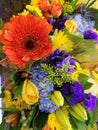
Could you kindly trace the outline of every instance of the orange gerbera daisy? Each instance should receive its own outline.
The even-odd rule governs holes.
[[[8,58],[12,63],[16,65],[20,68],[24,67],[25,63],[26,63],[30,60],[38,60],[45,57],[49,54],[51,53],[52,44],[51,43],[48,36],[51,30],[52,30],[52,26],[50,24],[49,25],[45,19],[42,19],[36,16],[31,16],[33,15],[29,14],[25,16],[20,16],[12,17],[9,22],[6,23],[3,29],[3,32],[1,38],[1,42],[4,44],[3,49],[3,50]]]

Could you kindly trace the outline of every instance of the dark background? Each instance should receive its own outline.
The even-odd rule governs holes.
[[[0,20],[1,18],[4,22],[8,21],[10,17],[14,14],[15,15],[20,12],[24,9],[26,4],[29,4],[31,0],[0,0]]]

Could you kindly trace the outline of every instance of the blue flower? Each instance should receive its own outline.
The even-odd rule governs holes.
[[[46,113],[50,113],[55,111],[55,110],[59,108],[60,107],[58,107],[48,98],[48,94],[49,94],[54,91],[54,85],[49,82],[47,78],[48,74],[44,71],[40,65],[38,66],[33,66],[31,69],[31,76],[30,74],[29,78],[37,87],[39,91],[40,97],[39,104],[39,108],[42,112],[45,111]]]
[[[84,100],[84,104],[86,105],[86,109],[89,111],[91,111],[95,109],[96,108],[96,104],[97,100],[96,96],[93,96],[90,92]]]
[[[90,18],[86,18],[84,17],[80,14],[76,14],[74,15],[73,16],[73,20],[76,22],[77,26],[76,34],[85,34],[83,33],[87,30],[93,30],[95,26],[95,22],[90,20]]]

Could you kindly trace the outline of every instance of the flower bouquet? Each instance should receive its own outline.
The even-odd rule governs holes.
[[[0,130],[5,130],[5,124],[7,124],[6,130],[71,130],[97,130],[98,114],[97,98],[98,90],[98,30],[98,9],[92,6],[98,4],[98,1],[94,0],[89,0],[85,3],[82,3],[78,0],[32,0],[30,4],[26,6],[23,12],[17,14],[12,16],[8,22],[4,23],[1,20],[0,27],[0,53],[1,57],[0,64],[4,67],[8,69],[13,69],[13,73],[4,81],[0,97],[1,97],[4,105],[3,109],[3,115],[2,122],[0,125]]]

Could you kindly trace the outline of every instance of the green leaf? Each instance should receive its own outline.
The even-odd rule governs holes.
[[[86,90],[90,88],[92,88],[90,87],[94,84],[92,83],[87,81],[84,85],[83,88]]]
[[[33,126],[34,130],[42,130],[42,129],[46,123],[48,118],[48,114],[44,112],[40,112],[40,110],[37,115],[34,119],[33,122]]]
[[[75,8],[75,6],[78,1],[79,0],[72,0],[70,4],[74,7],[72,8]]]
[[[89,78],[88,76],[82,73],[80,73],[79,76],[78,80],[79,78],[79,81],[83,84],[81,85],[85,85],[87,81]]]
[[[5,123],[4,119],[0,125],[0,130],[4,130]]]
[[[5,108],[0,108],[1,109],[4,111],[9,112],[14,112],[18,113],[21,112],[17,109],[12,107],[9,107]]]
[[[31,122],[36,115],[38,111],[38,105],[35,105],[32,109],[32,113],[30,110],[30,116],[31,114],[29,122],[27,126],[30,127]]]
[[[87,113],[88,119],[86,123],[87,125],[92,124],[93,124],[93,112],[91,111],[87,111]]]
[[[73,50],[70,54],[76,59],[77,59],[77,61],[81,63],[82,67],[84,64],[84,67],[87,63],[91,63],[94,64],[98,63],[98,57],[97,59],[98,55],[98,51],[95,46],[96,42],[97,41],[83,39],[83,38],[76,35],[76,36],[71,34],[66,30],[65,29],[65,33],[68,37],[73,43]]]
[[[11,127],[11,124],[9,130],[20,130],[21,129],[21,125],[20,120],[15,127]]]
[[[25,80],[22,78],[21,77],[21,73],[22,75],[23,71],[18,71],[12,75],[11,76],[11,81],[13,81],[9,84],[12,86],[17,86],[21,84],[23,84],[21,83]]]
[[[73,126],[73,130],[87,130],[86,127],[86,123],[78,120],[71,115],[70,117],[71,119],[71,124],[73,121],[72,128]]]
[[[97,101],[97,105],[93,112],[94,120],[94,122],[98,122],[98,99]]]
[[[14,98],[16,98],[21,95],[23,86],[22,85],[18,85],[14,92]]]

